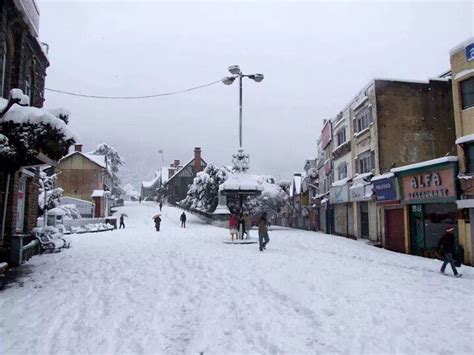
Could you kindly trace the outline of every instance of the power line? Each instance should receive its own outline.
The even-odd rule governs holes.
[[[187,92],[207,87],[222,82],[222,80],[216,80],[218,81],[211,82],[206,84],[193,87],[178,91],[163,93],[149,95],[139,96],[111,96],[91,95],[60,90],[48,88],[45,88],[45,90],[57,93],[80,97],[96,99],[122,100],[146,99],[164,96],[168,96]]]

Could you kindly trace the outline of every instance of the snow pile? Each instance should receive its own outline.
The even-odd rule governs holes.
[[[63,212],[64,220],[72,220],[81,219],[82,217],[76,205],[72,204],[64,204],[59,206],[55,208]]]
[[[4,116],[3,118],[3,122],[12,122],[20,124],[46,124],[56,129],[64,135],[65,139],[75,139],[75,135],[71,132],[65,122],[59,119],[49,112],[45,110],[34,107],[25,107],[14,104]],[[8,101],[0,97],[0,111],[7,107]]]

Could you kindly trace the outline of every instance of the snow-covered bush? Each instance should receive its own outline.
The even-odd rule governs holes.
[[[81,219],[82,217],[76,205],[74,204],[65,204],[63,205],[59,205],[57,208],[62,210],[65,213],[63,217],[64,220],[68,220]]]
[[[198,173],[194,179],[186,198],[179,203],[185,208],[199,210],[207,212],[213,212],[216,208],[218,204],[218,199],[219,185],[225,182],[232,172],[226,167],[217,167],[210,162],[206,167],[204,171]]]
[[[24,107],[14,104],[5,114],[0,125],[0,165],[3,170],[14,172],[22,166],[26,166],[37,162],[37,156],[41,153],[54,160],[58,160],[68,153],[68,149],[75,141],[74,136],[69,130],[65,122],[57,118],[47,111],[33,107]],[[4,99],[0,99],[0,110],[2,110],[8,105],[8,101]]]
[[[49,210],[58,206],[60,199],[63,195],[63,188],[56,187],[57,173],[49,176],[44,172],[40,172],[40,186],[38,198],[38,207],[43,214],[45,209]]]

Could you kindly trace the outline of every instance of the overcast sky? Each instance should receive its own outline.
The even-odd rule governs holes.
[[[264,73],[265,79],[260,84],[247,79],[244,83],[244,148],[251,154],[251,171],[286,178],[303,168],[304,160],[316,156],[316,141],[324,119],[335,115],[373,78],[396,78],[424,80],[449,69],[449,49],[473,35],[473,2],[359,2],[355,3],[315,2],[286,3],[254,2],[66,2],[40,1],[40,40],[50,45],[46,87],[95,95],[145,95],[178,90],[214,81],[226,76],[228,65],[239,64],[245,73]],[[93,100],[46,92],[46,107],[65,106],[72,112],[70,124],[88,151],[103,142],[114,145],[127,162],[124,172],[134,185],[151,178],[162,161],[158,149],[164,149],[166,165],[173,159],[190,160],[195,146],[202,147],[204,160],[229,165],[238,145],[238,82],[230,86],[219,84],[188,93],[146,100],[130,101]]]

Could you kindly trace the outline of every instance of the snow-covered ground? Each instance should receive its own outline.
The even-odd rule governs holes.
[[[188,229],[179,228],[180,210],[164,206],[162,232],[155,232],[151,217],[158,211],[154,203],[127,204],[121,210],[128,214],[127,230],[72,236],[73,248],[58,253],[34,257],[23,267],[24,275],[0,294],[0,353],[181,353],[368,353],[474,353],[474,269],[463,266],[461,279],[439,274],[440,261],[394,253],[368,246],[361,242],[312,232],[284,229],[271,230],[269,249],[261,254],[256,245],[232,245],[221,243],[227,235],[226,230],[204,224],[194,217],[188,215]]]

